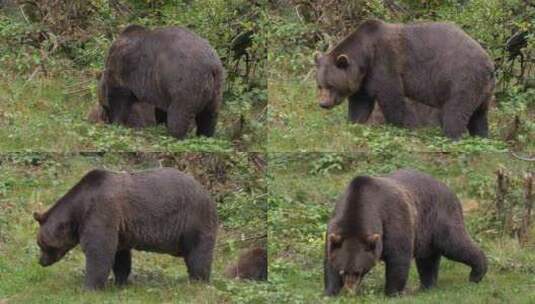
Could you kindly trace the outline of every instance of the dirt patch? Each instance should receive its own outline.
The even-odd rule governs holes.
[[[471,199],[465,199],[467,200],[463,200],[462,208],[464,213],[469,213],[479,209],[479,205],[480,205],[478,201]]]

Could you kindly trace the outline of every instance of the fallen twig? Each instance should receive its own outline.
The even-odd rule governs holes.
[[[520,160],[526,161],[533,162],[535,161],[535,157],[527,157],[521,156],[517,154],[513,151],[510,151],[511,155],[516,158]]]
[[[89,87],[83,87],[75,90],[67,91],[66,90],[65,94],[70,95],[79,93],[87,91],[91,90],[90,89]]]
[[[42,67],[39,65],[32,73],[26,81],[27,82],[28,82],[32,81],[35,76]]]

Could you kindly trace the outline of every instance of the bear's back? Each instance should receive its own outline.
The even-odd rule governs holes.
[[[129,191],[140,198],[152,201],[156,199],[162,204],[173,204],[177,203],[188,204],[206,204],[206,201],[211,201],[207,192],[200,183],[196,181],[193,177],[178,170],[173,168],[161,168],[129,173],[127,177],[129,181]]]
[[[408,24],[401,27],[405,45],[407,48],[407,58],[410,62],[411,59],[419,60],[419,65],[426,61],[435,58],[442,61],[447,65],[454,65],[458,63],[463,65],[468,62],[472,64],[481,64],[488,68],[492,66],[492,61],[487,53],[479,43],[457,26],[451,23],[441,22],[423,22],[419,23]]]
[[[462,209],[459,201],[456,195],[447,185],[431,176],[422,172],[410,169],[401,169],[387,176],[389,178],[400,184],[411,193],[414,195],[418,208],[422,211],[433,210],[437,208],[443,210],[454,212],[457,212]]]
[[[121,192],[120,198],[117,202],[124,225],[122,235],[129,240],[128,245],[139,250],[173,253],[179,252],[177,246],[183,233],[199,233],[214,234],[217,229],[218,219],[214,202],[200,184],[190,176],[173,168],[162,168],[122,174],[124,188],[116,190]]]

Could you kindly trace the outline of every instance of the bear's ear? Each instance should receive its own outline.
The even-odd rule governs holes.
[[[347,55],[343,54],[340,54],[336,59],[336,66],[341,69],[344,69],[348,67],[349,65],[349,59]]]
[[[340,234],[330,233],[328,237],[329,243],[333,245],[338,245],[342,242],[342,238]]]
[[[42,213],[34,212],[33,215],[34,219],[40,224],[42,224],[44,222],[45,218]]]
[[[366,240],[368,247],[370,251],[375,250],[378,240],[379,242],[380,236],[381,235],[374,233],[376,234],[372,234],[368,236],[367,236]]]
[[[317,66],[319,63],[319,59],[320,59],[322,55],[319,51],[315,51],[313,57],[314,55],[314,61]]]

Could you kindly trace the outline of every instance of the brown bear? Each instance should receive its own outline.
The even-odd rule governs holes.
[[[112,123],[128,124],[128,119],[134,104],[142,102],[153,106],[167,115],[166,122],[169,132],[178,139],[183,139],[187,134],[191,120],[196,119],[197,135],[210,136],[214,134],[219,109],[221,104],[224,78],[223,66],[215,51],[208,42],[192,32],[180,27],[159,28],[151,30],[133,24],[125,29],[113,43],[108,54],[99,89],[104,99],[102,103]]]
[[[492,97],[495,84],[494,67],[491,59],[480,45],[455,25],[448,23],[426,22],[403,25],[399,24],[390,24],[377,20],[367,20],[326,54],[316,54],[317,82],[319,90],[320,106],[329,109],[341,103],[344,98],[348,96],[349,106],[349,117],[352,122],[366,122],[375,105],[375,99],[379,103],[387,122],[400,126],[411,127],[413,122],[404,99],[408,97],[412,100],[441,110],[441,124],[444,134],[453,139],[460,138],[467,128],[471,135],[488,136],[487,110]]]
[[[389,175],[380,177],[360,176],[354,178],[336,205],[334,213],[328,224],[325,248],[324,273],[325,294],[336,295],[344,286],[350,290],[355,290],[364,276],[380,260],[384,261],[386,266],[386,278],[385,293],[389,296],[400,294],[404,290],[408,277],[411,259],[415,258],[422,288],[429,288],[434,286],[437,280],[441,256],[471,266],[470,281],[479,282],[487,271],[487,261],[485,255],[472,240],[465,229],[461,204],[455,194],[444,184],[430,176],[414,170],[399,170]]]
[[[226,269],[225,273],[226,277],[231,278],[253,280],[262,281],[266,281],[268,276],[267,251],[263,248],[257,247],[247,251],[240,255],[237,262]]]
[[[184,258],[190,279],[208,281],[210,277],[213,252],[218,226],[218,219],[214,202],[200,184],[190,176],[172,168],[163,168],[132,173],[120,173],[97,169],[89,172],[45,213],[33,213],[40,226],[37,241],[41,251],[39,263],[43,266],[49,266],[60,260],[67,252],[79,244],[86,257],[86,268],[85,287],[90,290],[103,288],[112,269],[116,284],[121,285],[126,283],[131,270],[131,249],[164,253]]]

